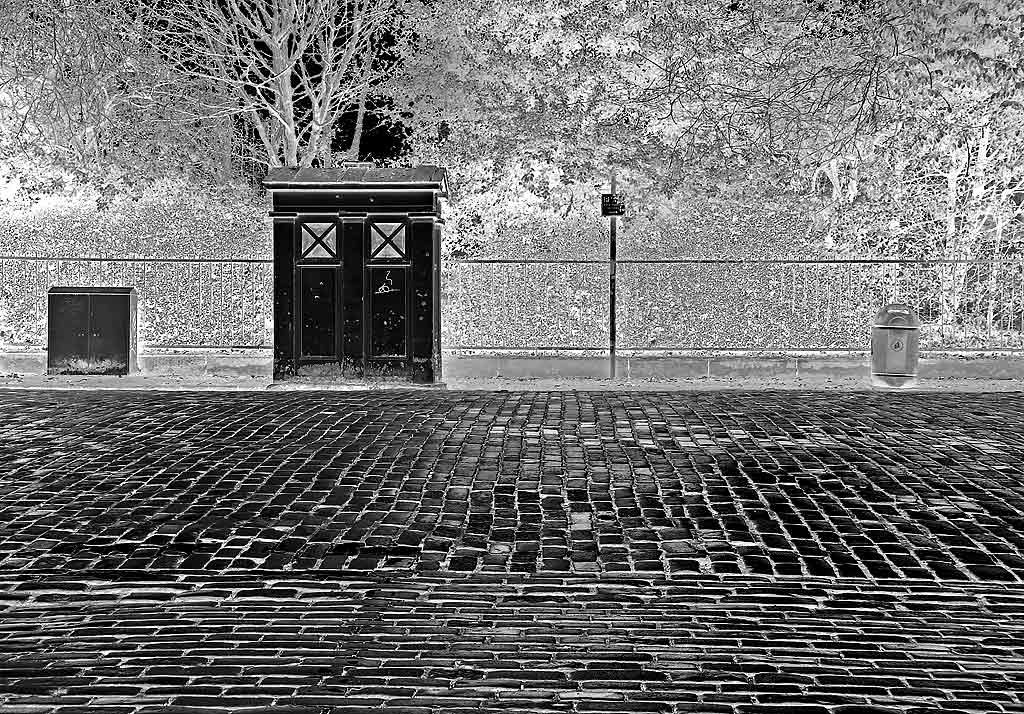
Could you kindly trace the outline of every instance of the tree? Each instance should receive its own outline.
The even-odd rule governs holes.
[[[646,166],[669,188],[692,166],[704,170],[761,160],[812,166],[849,146],[856,136],[870,132],[880,115],[886,70],[894,52],[891,18],[879,11],[846,10],[835,2],[811,4],[798,0],[761,0],[729,4],[712,0],[628,0],[574,3],[557,0],[510,0],[496,13],[486,0],[439,0],[416,8],[415,32],[404,46],[403,69],[393,86],[408,110],[421,145],[445,143],[454,152],[513,158],[523,152],[549,156],[566,167]]]
[[[254,129],[263,150],[261,159],[269,166],[310,167],[315,161],[328,166],[331,161],[331,144],[341,115],[354,107],[360,116],[349,155],[358,153],[362,119],[370,89],[390,72],[390,66],[377,55],[389,32],[401,31],[403,0],[169,0],[154,8],[152,47],[166,57],[176,73],[192,85],[208,89],[192,111],[197,118],[240,116]]]
[[[900,111],[894,110],[887,128],[862,144],[860,153],[835,158],[818,171],[832,188],[834,229],[850,251],[863,255],[965,261],[999,258],[1020,251],[1024,211],[1024,70],[1019,58],[1024,55],[1024,9],[1011,0],[939,1],[908,6],[902,14],[899,62],[889,81]],[[999,265],[995,266],[976,290],[969,289],[970,263],[946,263],[939,268],[938,301],[943,324],[952,325],[960,319],[961,308],[973,298],[987,301],[986,318],[990,332],[995,318],[994,297],[999,287]]]
[[[824,155],[839,152],[855,135],[869,133],[880,113],[883,69],[893,52],[887,17],[878,12],[850,11],[834,3],[806,3],[801,0],[759,0],[747,3],[628,0],[624,1],[510,0],[498,12],[485,0],[436,0],[409,9],[414,18],[398,47],[403,64],[388,86],[412,133],[410,141],[415,159],[445,164],[453,174],[453,203],[480,208],[466,222],[476,225],[520,202],[507,192],[517,182],[528,201],[541,200],[547,212],[567,217],[593,198],[595,182],[605,183],[612,168],[630,195],[631,215],[645,209],[653,217],[668,197],[712,197],[735,183],[748,201],[764,200],[763,188],[774,194],[798,187],[797,172],[810,173]],[[538,178],[557,173],[562,186],[551,187]]]
[[[84,183],[92,184],[107,196],[160,177],[198,174],[221,180],[229,179],[232,127],[224,121],[178,121],[192,99],[145,43],[145,0],[0,0],[0,171],[20,183],[27,197]]]

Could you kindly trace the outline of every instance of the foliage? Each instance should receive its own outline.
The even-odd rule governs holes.
[[[661,190],[672,186],[690,167],[712,172],[769,158],[798,165],[849,144],[851,137],[870,129],[880,112],[886,65],[892,54],[890,22],[877,12],[850,14],[833,3],[810,4],[795,0],[754,0],[739,12],[718,1],[629,1],[568,3],[554,0],[510,0],[497,12],[484,0],[440,0],[420,7],[414,24],[418,31],[403,46],[403,69],[391,86],[408,108],[407,122],[416,129],[415,147],[439,143],[454,156],[483,155],[500,162],[525,154],[558,164],[569,179],[588,181],[612,166],[646,172]]]
[[[452,202],[444,213],[445,226],[442,245],[446,255],[454,258],[483,255],[513,257],[575,254],[589,257],[601,245],[604,230],[593,200],[594,187],[568,180],[557,165],[536,161],[525,161],[502,167],[492,161],[480,160],[450,166],[449,181],[452,188]]]
[[[266,206],[255,193],[242,187],[231,186],[218,189],[177,179],[162,179],[141,190],[136,196],[121,194],[108,198],[88,184],[56,194],[38,196],[34,201],[11,201],[0,205],[0,254],[57,257],[124,257],[222,259],[227,258],[264,259],[270,255],[270,231],[266,224]]]
[[[657,190],[642,171],[617,171],[618,191],[626,195],[627,213],[618,220],[620,257],[782,258],[834,257],[834,250],[816,219],[820,201],[757,171],[719,176],[693,171],[667,195]],[[570,180],[558,165],[525,155],[519,161],[501,165],[495,160],[482,159],[449,166],[452,201],[445,213],[444,249],[447,257],[556,258],[604,259],[608,256],[609,220],[600,216],[600,194],[610,190],[609,177],[592,182]],[[436,154],[428,159],[439,161]]]
[[[1018,59],[1024,55],[1024,8],[1012,0],[942,0],[913,6],[905,12],[902,58],[907,62],[895,72],[893,84],[901,108],[888,129],[861,143],[858,153],[835,158],[819,169],[820,185],[829,186],[831,197],[825,216],[837,243],[849,254],[867,257],[939,258],[964,261],[1018,256],[1024,244],[1024,101],[1024,67]],[[943,319],[953,324],[966,294],[968,264],[949,264],[940,275]],[[987,291],[994,298],[999,276],[993,271]],[[995,318],[990,301],[989,324]]]
[[[457,190],[446,235],[454,254],[542,255],[551,251],[600,257],[606,253],[606,224],[597,213],[598,193],[609,191],[609,173],[616,171],[620,188],[629,194],[629,214],[621,223],[624,239],[645,255],[813,256],[832,252],[813,197],[797,197],[816,165],[875,129],[883,118],[899,30],[883,8],[854,12],[837,3],[756,0],[736,10],[720,2],[558,2],[554,0],[513,0],[498,13],[484,0],[440,1],[422,5],[415,16],[416,33],[399,46],[404,65],[389,87],[408,111],[404,121],[412,128],[410,159],[448,166]],[[557,176],[557,189],[535,176]]]
[[[223,157],[231,155],[231,126],[213,122],[173,123],[169,121],[196,98],[174,83],[157,57],[147,51],[141,19],[143,0],[68,0],[64,2],[41,2],[37,0],[5,0],[0,7],[0,163],[26,183],[32,183],[40,172],[58,184],[87,180],[108,193],[131,189],[137,182],[170,175],[202,175],[223,178]],[[174,92],[158,91],[172,85]]]
[[[621,223],[618,252],[620,257],[640,259],[726,259],[759,260],[786,259],[802,260],[835,258],[836,254],[828,239],[814,224],[816,202],[792,195],[773,197],[758,192],[750,184],[736,183],[727,185],[728,190],[711,196],[679,195],[634,208]]]

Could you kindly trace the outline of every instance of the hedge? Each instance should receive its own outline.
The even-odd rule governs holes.
[[[138,298],[138,348],[165,346],[259,347],[272,345],[272,265],[265,263],[194,263],[0,259],[0,341],[33,347],[46,345],[47,291],[52,286],[135,286]]]
[[[264,200],[242,189],[193,186],[183,181],[160,181],[136,197],[120,196],[106,203],[100,194],[85,188],[73,194],[55,196],[32,205],[8,203],[0,212],[0,340],[17,345],[45,346],[47,291],[52,286],[135,286],[138,292],[139,347],[166,345],[185,346],[258,346],[271,344],[272,306],[272,265],[231,260],[271,260],[271,239]],[[130,259],[218,261],[211,263],[143,262]],[[101,258],[107,260],[77,261],[82,258]]]
[[[150,186],[137,197],[120,196],[106,203],[101,195],[88,189],[69,195],[55,196],[32,205],[8,204],[0,208],[0,255],[13,256],[190,259],[269,259],[271,255],[271,238],[265,202],[254,194],[239,188],[215,188],[191,185],[183,181],[161,181]]]
[[[272,339],[272,271],[269,263],[230,262],[242,260],[270,261],[271,241],[265,199],[238,189],[206,189],[164,181],[135,198],[120,197],[103,206],[99,195],[84,193],[31,206],[11,205],[0,211],[0,254],[19,257],[0,260],[0,339],[15,344],[45,345],[46,290],[53,285],[134,285],[139,293],[140,345],[270,346]],[[625,263],[618,266],[618,337],[621,347],[865,348],[870,318],[883,302],[897,295],[882,266],[801,266],[755,263],[691,263],[658,265]],[[442,336],[445,346],[536,347],[540,346],[605,347],[608,336],[608,266],[603,264],[465,265],[445,257],[442,285]],[[797,197],[758,201],[691,197],[657,205],[634,205],[631,214],[620,221],[619,258],[711,260],[826,259],[835,254],[815,231],[811,205]],[[608,225],[595,202],[583,202],[563,215],[535,206],[516,216],[510,210],[487,217],[480,231],[490,239],[482,254],[513,259],[606,259]],[[959,337],[923,330],[924,339],[945,347],[992,347],[993,339],[979,332],[978,320],[987,298],[981,274],[972,278],[964,308],[968,324]],[[1011,296],[1003,313],[1007,345],[1020,343],[1021,270],[1003,272],[999,290]],[[925,266],[898,281],[931,316],[936,306],[935,270]],[[455,209],[449,221],[464,232],[466,215]],[[166,261],[203,259],[211,263],[142,262],[143,258]],[[84,256],[120,260],[81,261]]]

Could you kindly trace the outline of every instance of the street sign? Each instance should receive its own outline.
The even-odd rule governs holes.
[[[624,215],[625,211],[625,195],[617,193],[615,194],[602,194],[601,199],[601,216],[615,216]]]

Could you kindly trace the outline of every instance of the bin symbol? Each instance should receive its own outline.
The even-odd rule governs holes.
[[[872,363],[871,382],[874,387],[905,388],[915,386],[917,379],[918,347],[918,336],[921,324],[918,317],[910,306],[900,303],[892,303],[883,307],[875,317],[872,333],[871,349]]]

